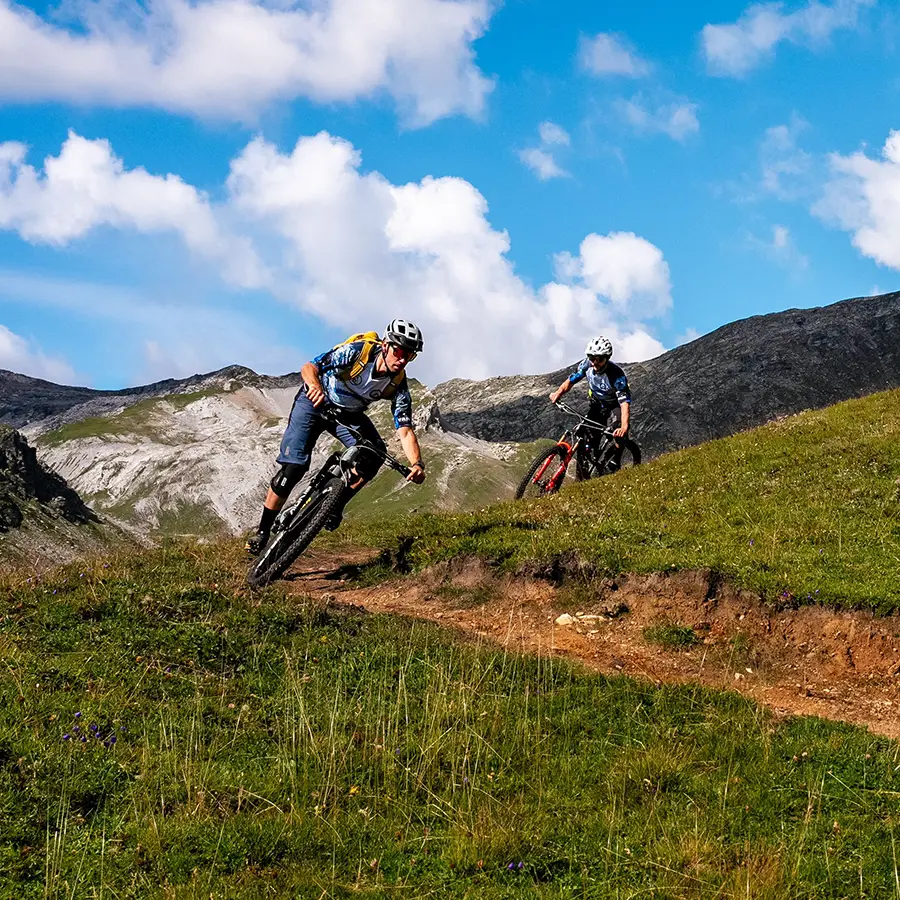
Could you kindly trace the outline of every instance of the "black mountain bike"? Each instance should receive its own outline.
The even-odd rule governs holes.
[[[342,421],[335,410],[328,410],[323,414],[337,424],[341,424],[356,437],[358,444],[335,451],[309,481],[307,487],[297,500],[279,513],[273,524],[270,541],[248,572],[247,583],[253,587],[261,587],[279,578],[308,546],[338,507],[344,492],[359,476],[357,468],[361,460],[365,469],[365,455],[374,454],[389,467],[407,478],[411,470],[387,452],[367,441],[356,428]]]
[[[632,438],[616,438],[611,429],[589,419],[564,403],[557,401],[557,407],[580,420],[573,428],[567,429],[556,444],[540,453],[534,460],[516,490],[515,499],[539,497],[555,493],[561,487],[571,460],[575,458],[575,477],[577,482],[613,473],[619,469],[641,464],[641,448]],[[620,462],[616,462],[617,446],[621,447]]]

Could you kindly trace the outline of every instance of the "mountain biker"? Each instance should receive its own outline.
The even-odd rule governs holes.
[[[549,397],[554,404],[577,383],[587,376],[588,384],[589,407],[587,417],[593,421],[613,429],[613,435],[617,438],[625,437],[630,427],[630,410],[631,398],[627,378],[623,370],[610,361],[613,350],[611,342],[605,336],[596,336],[589,341],[585,350],[585,357],[563,383]],[[618,468],[621,462],[622,446],[617,440],[617,449],[611,461],[612,468]]]
[[[420,329],[405,319],[394,318],[388,325],[375,353],[371,341],[353,340],[341,344],[304,364],[301,370],[302,386],[296,395],[277,459],[282,466],[271,481],[257,531],[247,540],[246,549],[253,555],[259,555],[267,543],[273,522],[293,489],[309,468],[311,452],[319,436],[326,430],[347,446],[356,445],[357,439],[347,428],[323,416],[323,411],[333,407],[341,412],[341,418],[360,431],[365,440],[382,449],[386,445],[364,411],[373,401],[390,399],[395,428],[412,470],[406,480],[420,484],[426,477],[418,441],[412,426],[412,404],[404,368],[423,348],[423,338]],[[345,505],[359,489],[376,474],[383,460],[370,452],[363,457],[364,466],[357,462],[357,478],[344,492],[342,502],[324,527],[332,531],[340,525]]]

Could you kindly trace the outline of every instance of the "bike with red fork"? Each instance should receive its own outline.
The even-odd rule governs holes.
[[[575,479],[581,481],[614,473],[620,469],[641,464],[641,451],[639,445],[629,437],[616,437],[611,429],[590,419],[559,400],[555,406],[579,420],[574,426],[566,430],[556,444],[543,450],[534,460],[517,488],[515,499],[540,497],[556,493],[561,487],[571,461],[575,459]]]

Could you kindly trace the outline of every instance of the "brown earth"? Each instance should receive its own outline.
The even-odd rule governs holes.
[[[853,723],[890,737],[900,738],[900,616],[880,617],[864,611],[836,611],[819,607],[775,608],[751,593],[723,584],[707,570],[601,579],[576,570],[500,576],[478,559],[459,559],[415,575],[359,589],[347,577],[375,556],[371,550],[347,550],[339,552],[312,551],[300,559],[286,579],[292,590],[329,603],[438,622],[474,639],[489,641],[515,651],[557,655],[577,660],[593,671],[637,677],[655,682],[696,683],[713,688],[737,690],[782,715],[812,715]],[[692,628],[698,643],[684,649],[668,649],[646,638],[644,630],[653,625],[674,625]],[[572,616],[571,624],[556,623],[562,613]]]

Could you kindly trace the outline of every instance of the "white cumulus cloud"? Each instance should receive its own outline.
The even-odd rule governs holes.
[[[581,36],[579,46],[578,59],[580,67],[585,71],[598,76],[617,75],[638,78],[647,75],[650,70],[649,64],[639,56],[632,45],[624,36],[612,33],[599,33],[592,37]]]
[[[747,243],[750,248],[758,251],[766,257],[780,266],[795,273],[799,273],[808,269],[809,261],[807,257],[799,251],[788,226],[776,223],[771,229],[770,237],[760,238],[754,235],[748,236]]]
[[[74,383],[75,373],[71,366],[63,359],[46,355],[30,341],[16,334],[0,323],[0,368],[19,373],[60,383]]]
[[[570,136],[562,127],[550,121],[543,121],[539,127],[539,134],[540,142],[538,146],[525,148],[519,151],[519,157],[523,164],[530,168],[540,180],[549,180],[553,178],[566,177],[569,173],[559,165],[555,156],[557,149],[570,146]]]
[[[310,0],[294,4],[259,0],[157,0],[128,6],[125,16],[119,4],[97,0],[80,0],[68,10],[78,16],[68,29],[8,0],[0,0],[0,98],[15,102],[55,101],[126,106],[153,106],[180,113],[255,121],[261,108],[275,101],[304,97],[320,102],[349,101],[382,93],[390,94],[409,123],[417,126],[454,113],[479,114],[492,84],[475,65],[473,42],[485,32],[492,10],[491,0]]]
[[[697,105],[687,101],[678,101],[669,103],[649,104],[639,95],[629,100],[620,100],[616,105],[618,112],[627,124],[639,134],[649,134],[660,133],[680,142],[699,131],[700,127],[696,112]]]
[[[861,10],[873,5],[876,0],[836,0],[829,4],[813,0],[793,13],[784,13],[782,3],[755,4],[748,7],[736,22],[725,24],[707,24],[702,31],[701,38],[708,70],[711,74],[723,76],[742,76],[770,57],[777,45],[783,41],[804,44],[816,44],[827,40],[835,30],[856,28]]]
[[[900,130],[893,130],[889,135],[882,150],[880,159],[873,159],[861,151],[845,156],[834,154],[830,157],[830,178],[826,185],[823,198],[812,208],[815,214],[851,233],[853,244],[866,256],[886,266],[900,271]]]
[[[616,343],[618,359],[637,360],[663,352],[649,323],[671,306],[669,271],[660,249],[631,233],[588,234],[577,254],[558,257],[558,279],[534,289],[514,272],[508,234],[491,226],[486,198],[469,182],[455,177],[429,177],[405,184],[393,184],[378,172],[364,171],[360,154],[349,142],[323,132],[299,139],[287,153],[260,137],[250,142],[233,161],[220,204],[212,204],[177,178],[177,190],[165,191],[166,178],[160,179],[161,194],[138,194],[154,213],[147,219],[136,198],[118,206],[104,190],[97,193],[98,213],[91,204],[68,224],[46,225],[49,174],[25,173],[26,190],[7,177],[0,195],[0,221],[27,236],[61,235],[69,241],[98,224],[129,229],[144,221],[173,230],[198,254],[208,257],[207,241],[192,241],[190,229],[175,227],[179,219],[200,213],[221,246],[250,246],[273,294],[343,333],[379,327],[395,315],[411,319],[424,328],[426,347],[413,373],[429,382],[453,376],[473,377],[553,369],[579,356],[587,336],[604,332]],[[158,374],[171,363],[171,346],[184,365],[192,363],[189,340],[206,341],[203,328],[182,330],[179,343],[147,333],[146,362]],[[94,177],[92,168],[71,170],[71,196],[82,198]],[[5,153],[21,171],[21,152],[7,144]],[[98,169],[105,174],[110,151]],[[210,322],[208,311],[197,317]]]
[[[26,163],[27,147],[15,142],[0,143],[0,229],[15,230],[30,242],[63,245],[102,225],[132,229],[146,233],[171,231],[179,234],[190,249],[222,265],[230,280],[245,287],[261,286],[267,279],[248,241],[224,233],[206,196],[174,175],[156,176],[141,168],[127,170],[105,140],[88,140],[71,131],[58,156],[45,158],[42,172]]]

